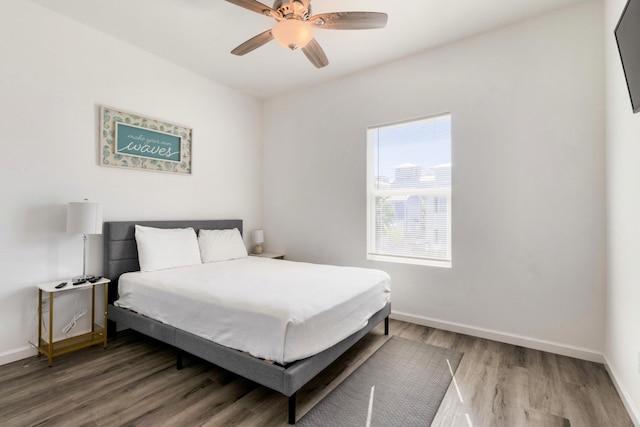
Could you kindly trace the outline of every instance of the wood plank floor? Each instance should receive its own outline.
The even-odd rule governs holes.
[[[286,426],[287,398],[279,394],[186,354],[182,371],[175,370],[175,354],[172,348],[131,331],[125,331],[109,342],[109,348],[94,347],[56,358],[53,367],[47,368],[46,358],[36,358],[0,366],[0,426],[13,426]],[[390,325],[392,334],[463,352],[464,356],[437,414],[432,426],[546,426],[633,426],[603,365],[393,320]],[[364,361],[387,340],[379,326],[298,393],[298,418],[306,412]]]

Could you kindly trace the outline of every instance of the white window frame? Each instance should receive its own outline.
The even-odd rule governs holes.
[[[452,243],[452,223],[451,219],[452,195],[451,188],[423,188],[401,189],[376,189],[375,180],[375,147],[373,133],[379,129],[395,126],[399,127],[418,122],[438,118],[446,115],[450,116],[450,112],[439,115],[385,125],[374,126],[367,129],[367,259],[371,260],[398,263],[450,268],[452,267],[451,247]],[[401,197],[403,196],[417,196],[440,197],[446,198],[447,202],[446,222],[448,234],[446,252],[447,260],[376,253],[376,197]]]

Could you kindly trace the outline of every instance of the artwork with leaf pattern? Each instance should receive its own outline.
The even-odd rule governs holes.
[[[100,154],[101,164],[105,166],[122,167],[163,172],[186,174],[191,174],[191,165],[192,129],[187,127],[118,110],[103,105],[100,110]],[[158,145],[169,143],[152,139],[151,135],[164,136],[178,142],[179,147],[171,147],[179,152],[179,160],[162,160],[162,154],[168,150]],[[118,126],[130,130],[131,145],[118,149],[116,138],[118,123],[127,126]],[[141,130],[139,139],[134,135],[136,127]]]

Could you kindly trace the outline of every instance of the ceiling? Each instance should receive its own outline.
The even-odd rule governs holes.
[[[168,60],[203,76],[261,99],[267,98],[346,75],[498,27],[512,23],[568,5],[578,3],[582,0],[350,0],[312,0],[313,14],[343,11],[369,11],[384,12],[390,15],[385,29],[370,30],[315,30],[315,36],[329,58],[329,65],[317,70],[300,51],[289,51],[273,41],[244,56],[231,55],[230,51],[244,41],[272,27],[275,20],[220,0],[33,0],[31,1]],[[268,0],[264,4],[273,6]]]

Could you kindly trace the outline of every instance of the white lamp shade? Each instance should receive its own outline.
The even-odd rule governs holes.
[[[102,234],[102,208],[99,203],[86,201],[84,202],[70,202],[67,206],[67,233],[74,234]]]
[[[263,230],[254,230],[252,233],[252,239],[253,243],[258,244],[260,244],[264,242],[264,235]]]

